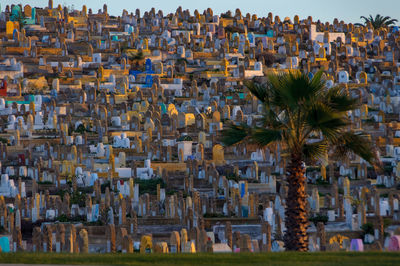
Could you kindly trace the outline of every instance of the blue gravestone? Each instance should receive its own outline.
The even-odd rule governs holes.
[[[135,70],[129,70],[129,75],[133,75],[135,78],[136,79],[138,74],[143,73],[141,71]]]
[[[356,251],[360,252],[364,251],[364,248],[362,239],[352,239],[351,241],[351,245],[350,250],[352,251]]]
[[[92,211],[92,222],[94,222],[98,220],[99,214],[99,206],[100,205],[96,204],[92,207],[94,207]]]
[[[236,32],[232,34],[231,40],[235,40],[236,36],[240,37],[239,36],[239,33]]]
[[[53,97],[43,96],[42,97],[42,102],[46,103],[50,103],[51,102],[51,98]]]
[[[248,33],[248,35],[247,36],[250,43],[254,43],[255,36],[254,33]]]
[[[151,75],[146,75],[145,84],[149,86],[152,86],[153,82],[153,76]]]
[[[155,72],[153,71],[152,70],[152,63],[151,59],[146,59],[145,64],[145,70],[146,71],[142,72],[138,70],[129,70],[129,75],[133,75],[137,80],[137,75],[144,73],[147,74],[152,74]],[[150,75],[146,75],[145,80],[146,87],[147,86],[152,86],[153,82],[153,77]]]
[[[249,213],[248,206],[242,206],[242,211],[241,209],[242,213],[242,217],[248,217],[248,211]]]
[[[13,31],[13,39],[16,40],[18,39],[18,31],[19,30],[15,29]]]
[[[50,93],[51,97],[53,98],[57,98],[57,94],[58,95],[56,90],[54,89],[52,89]]]
[[[31,17],[34,21],[36,18],[36,8],[32,8]]]
[[[240,196],[242,199],[245,195],[245,183],[244,182],[239,184],[240,188],[239,186],[240,192]]]
[[[147,72],[151,72],[152,70],[152,63],[151,59],[146,59],[145,66],[145,71]]]
[[[90,185],[93,186],[95,181],[98,180],[98,176],[97,173],[92,173],[91,176],[91,180]]]
[[[1,251],[6,253],[9,252],[10,252],[10,247],[9,238],[7,237],[1,237],[0,239],[0,243]]]

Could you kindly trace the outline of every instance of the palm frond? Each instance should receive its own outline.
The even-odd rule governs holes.
[[[279,117],[274,110],[272,110],[268,108],[267,107],[264,111],[264,114],[262,120],[263,124],[262,125],[267,128],[283,129],[287,126],[281,121]]]
[[[375,18],[371,15],[370,14],[368,18],[364,16],[359,16],[361,17],[359,18],[364,20],[364,24],[366,25],[370,22],[374,28],[374,29],[378,29],[385,26],[389,26],[394,25],[397,21],[398,23],[397,19],[393,19],[389,16],[382,16],[379,14],[378,13],[375,17]],[[359,25],[358,23],[354,25]]]
[[[320,93],[324,93],[326,89],[326,80],[324,77],[324,73],[321,69],[320,71],[316,72],[310,82],[310,90],[309,92],[312,97],[314,97],[320,95]]]
[[[377,158],[376,149],[372,145],[367,136],[363,133],[356,133],[352,131],[342,133],[340,137],[338,137],[334,143],[334,155],[339,159],[343,159],[341,158],[347,157],[352,153],[356,154],[372,165],[376,165],[379,164],[379,159]]]
[[[278,106],[283,109],[292,104],[294,99],[290,99],[290,93],[288,93],[288,90],[286,84],[288,84],[287,78],[288,80],[288,78],[286,74],[281,74],[277,75],[269,75],[268,78],[268,88],[271,94],[270,103],[271,105]]]
[[[245,85],[253,95],[257,97],[258,99],[259,100],[264,103],[267,100],[268,96],[267,88],[264,86],[260,84],[256,83],[252,81],[245,81],[244,83]]]
[[[310,143],[307,143],[303,145],[303,150],[302,150],[304,158],[307,160],[316,161],[320,159],[324,158],[328,150],[328,145],[327,141],[323,140],[321,141],[314,142]]]
[[[280,130],[272,129],[268,129],[260,127],[256,127],[251,130],[251,133],[249,137],[249,143],[255,144],[259,146],[260,147],[264,147],[274,142],[278,142],[282,140],[282,133]]]
[[[396,19],[390,19],[386,21],[385,24],[386,26],[390,26],[395,24],[395,23],[399,21]]]
[[[236,124],[230,123],[226,129],[222,130],[222,143],[226,146],[230,146],[238,144],[245,140],[248,143],[255,144],[261,147],[266,146],[272,142],[282,141],[282,135],[280,130],[263,128],[264,127],[250,127],[246,124],[234,125]]]
[[[294,71],[287,74],[275,75],[271,75],[268,77],[269,83],[269,89],[271,93],[271,104],[282,107],[282,109],[298,110],[299,108],[301,109],[303,104],[309,101],[313,101],[313,99],[317,97],[319,93],[325,89],[325,81],[323,78],[323,72],[321,71],[317,72],[311,80],[308,75],[299,71]]]
[[[320,131],[323,135],[323,136],[329,140],[335,139],[340,133],[343,128],[349,125],[349,121],[342,115],[337,113],[337,112],[321,102],[315,102],[308,112],[307,112],[305,120],[308,127],[311,131]]]
[[[222,133],[222,137],[221,142],[226,146],[231,146],[239,143],[245,140],[248,135],[249,135],[250,131],[250,127],[246,124],[237,125],[232,123],[230,123],[227,127],[227,128],[222,130],[221,133]]]
[[[334,87],[329,90],[326,94],[325,99],[326,104],[331,108],[339,112],[344,112],[357,109],[360,105],[360,103],[359,99],[353,98],[352,97],[347,95],[347,94],[342,88],[338,87]]]

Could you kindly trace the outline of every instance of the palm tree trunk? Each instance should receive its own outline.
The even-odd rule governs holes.
[[[285,222],[286,228],[284,239],[286,250],[297,251],[308,251],[308,236],[306,231],[308,226],[307,212],[306,207],[306,200],[307,195],[305,190],[306,186],[305,168],[300,154],[293,153],[291,156],[291,160],[287,168],[288,178],[288,194],[286,200]]]

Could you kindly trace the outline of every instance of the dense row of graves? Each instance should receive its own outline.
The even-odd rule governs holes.
[[[0,172],[0,246],[3,252],[27,251],[56,252],[152,252],[161,253],[192,252],[257,252],[284,251],[285,213],[287,188],[285,168],[288,158],[279,145],[262,148],[247,144],[224,148],[220,142],[220,132],[227,120],[253,125],[262,112],[262,106],[243,84],[245,80],[265,81],[268,74],[300,70],[310,75],[323,68],[327,87],[341,86],[362,102],[361,108],[349,114],[355,130],[365,129],[378,150],[384,168],[378,171],[357,156],[341,161],[328,160],[306,167],[309,221],[309,251],[330,251],[399,250],[400,240],[400,122],[400,33],[397,27],[374,29],[371,24],[361,28],[335,19],[333,24],[298,17],[282,19],[271,14],[261,18],[238,10],[217,15],[210,9],[192,13],[179,7],[173,15],[153,9],[145,13],[124,11],[118,17],[108,14],[106,5],[96,12],[84,6],[79,11],[53,5],[51,0],[45,8],[16,5],[0,7]]]

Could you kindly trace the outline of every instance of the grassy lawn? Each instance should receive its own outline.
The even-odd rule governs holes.
[[[252,254],[248,253],[232,254],[212,254],[208,253],[190,254],[146,254],[142,255],[137,253],[131,254],[72,254],[38,253],[0,253],[0,263],[18,263],[41,264],[76,264],[80,265],[84,264],[103,265],[232,265],[236,264],[249,265],[348,265],[400,265],[400,253],[369,252],[361,253],[341,252],[343,253],[258,253]]]

